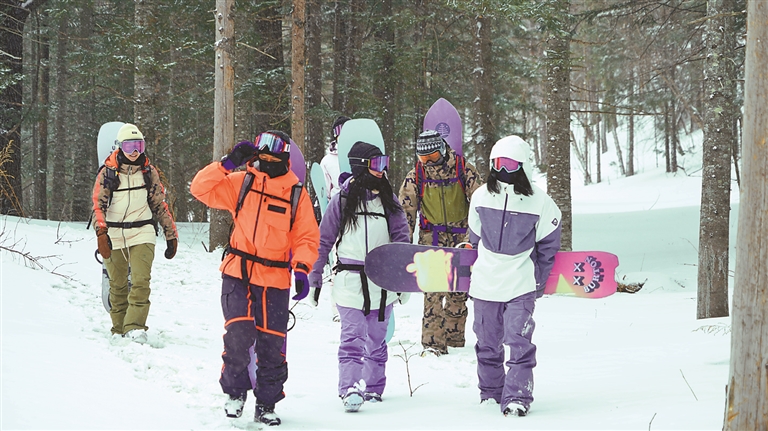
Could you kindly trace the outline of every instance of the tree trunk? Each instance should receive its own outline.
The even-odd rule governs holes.
[[[623,154],[621,146],[618,137],[618,131],[617,133],[618,125],[618,116],[614,114],[612,115],[613,120],[611,125],[612,127],[612,133],[614,141],[616,151],[617,159],[617,163],[619,167],[620,173],[622,176],[626,176],[625,165],[623,161]]]
[[[568,23],[570,19],[569,0],[556,0],[558,11],[558,30],[547,38],[547,79],[546,104],[548,141],[547,150],[547,171],[548,193],[558,206],[562,213],[561,228],[561,250],[568,251],[572,250],[572,218],[570,146],[570,36],[568,32]]]
[[[66,182],[62,179],[66,178],[66,162],[69,158],[69,145],[66,130],[68,107],[67,99],[69,95],[67,89],[69,85],[66,56],[68,55],[69,43],[68,24],[70,16],[67,12],[63,12],[58,18],[58,24],[55,61],[56,65],[56,83],[53,97],[55,105],[54,133],[56,144],[52,146],[53,161],[52,166],[51,219],[64,221],[71,220],[71,214],[68,210],[69,206],[65,204],[71,200],[67,198],[68,190],[65,186]]]
[[[345,115],[351,115],[347,109],[347,90],[345,77],[346,73],[348,52],[347,48],[348,38],[347,19],[346,17],[349,13],[346,6],[347,2],[336,0],[334,4],[333,48],[333,95],[332,102],[334,110]]]
[[[308,0],[307,5],[306,43],[307,51],[306,92],[306,110],[307,114],[306,121],[305,159],[310,162],[319,162],[325,154],[325,137],[322,112],[322,59],[321,55],[322,41],[322,25],[323,21],[322,8],[323,0]]]
[[[78,167],[72,171],[72,188],[73,192],[72,207],[72,216],[74,221],[85,221],[90,218],[93,206],[92,193],[98,163],[104,163],[97,160],[97,138],[99,126],[96,122],[94,114],[95,108],[90,92],[95,86],[95,75],[76,75],[76,83],[74,115],[68,116],[68,121],[73,121],[76,117],[76,125],[69,123],[67,132],[71,134],[74,127],[79,132],[76,138],[71,141],[71,147],[70,157],[74,166]],[[80,22],[78,38],[79,45],[77,49],[87,53],[92,51],[93,47],[94,25],[94,11],[92,3],[86,3],[80,10],[79,16]]]
[[[492,74],[491,17],[478,15],[475,19],[473,80],[475,99],[474,105],[475,111],[475,121],[473,135],[476,151],[477,168],[484,176],[489,170],[489,158],[490,152],[497,139],[493,118],[494,118],[493,99],[494,94]]]
[[[703,152],[703,165],[701,193],[697,300],[697,319],[728,316],[729,219],[731,178],[730,159],[733,139],[732,113],[737,109],[734,102],[736,97],[734,60],[733,56],[736,46],[733,12],[736,12],[734,0],[708,0],[705,36],[707,51],[704,71],[706,92]]]
[[[670,133],[670,103],[665,101],[664,108],[664,139],[665,147],[664,151],[665,159],[665,172],[671,172],[671,161],[670,148],[671,144]]]
[[[43,24],[40,30],[39,55],[40,61],[40,67],[38,91],[38,101],[39,119],[37,125],[38,134],[37,139],[37,157],[35,161],[35,213],[34,217],[44,220],[48,218],[47,206],[48,202],[47,195],[48,131],[49,95],[50,87],[50,53],[49,20],[46,14],[41,14]]]
[[[234,137],[234,71],[231,61],[231,57],[234,47],[234,26],[232,14],[233,0],[217,0],[215,14],[215,88],[214,117],[214,136],[212,160],[220,160],[234,141]],[[229,213],[225,211],[211,209],[211,216],[209,238],[209,251],[226,246],[228,242],[230,218]]]
[[[21,124],[23,104],[23,81],[19,79],[9,85],[4,87],[0,96],[0,214],[15,215],[19,216],[23,215],[23,208],[21,172]],[[31,11],[44,4],[46,0],[30,0],[25,2],[5,1],[0,6],[0,25],[4,34],[0,47],[0,67],[8,70],[11,76],[21,76],[23,72],[23,45],[22,41],[24,25]]]
[[[375,33],[378,44],[381,48],[380,61],[374,85],[374,92],[382,109],[379,116],[381,120],[380,125],[384,141],[389,144],[388,153],[392,152],[395,141],[395,116],[397,112],[395,89],[395,83],[396,75],[394,69],[395,61],[393,52],[395,48],[395,35],[391,20],[392,14],[392,0],[381,0],[379,14],[380,18]]]
[[[765,78],[765,51],[764,43],[768,38],[768,3],[761,1],[748,1],[748,31],[746,45],[742,169],[742,183],[739,214],[733,303],[730,365],[724,426],[724,431],[751,430],[768,430],[768,323],[768,235],[768,218],[764,216],[768,211],[768,166],[765,162],[768,158],[768,131],[765,126],[768,122],[768,82]]]
[[[305,31],[306,13],[304,0],[293,0],[292,21],[292,48],[291,75],[292,79],[291,94],[291,137],[301,150],[304,153],[305,129],[305,73],[304,69],[305,65]]]

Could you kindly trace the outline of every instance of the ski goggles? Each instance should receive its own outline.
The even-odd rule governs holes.
[[[509,173],[515,172],[519,170],[522,164],[515,160],[505,157],[499,157],[492,160],[493,168],[494,170],[499,171],[503,170]]]
[[[145,150],[145,140],[125,140],[120,143],[120,147],[124,153],[129,154],[134,153],[132,152],[137,151],[142,154]]]
[[[388,169],[389,165],[389,159],[390,159],[388,155],[381,155],[383,156],[378,156],[368,159],[355,159],[360,161],[362,163],[353,163],[356,165],[361,165],[367,167],[375,172],[382,172]]]
[[[270,133],[261,133],[256,138],[254,144],[258,149],[260,151],[267,151],[274,154],[286,153],[290,152],[290,143],[285,141],[278,136]]]
[[[427,165],[439,164],[439,163],[443,157],[439,150],[434,152],[426,155],[417,155],[420,162]]]

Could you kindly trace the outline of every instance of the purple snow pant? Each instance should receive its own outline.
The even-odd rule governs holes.
[[[241,279],[223,275],[221,302],[225,323],[223,363],[220,380],[223,392],[236,397],[244,397],[251,388],[259,403],[270,405],[282,400],[285,396],[283,389],[288,373],[286,358],[282,350],[287,330],[289,311],[289,289],[267,288],[251,284],[246,288]],[[248,368],[251,361],[249,350],[253,345],[257,358],[256,381],[254,386],[251,380]]]
[[[393,307],[390,303],[385,309],[385,319],[382,323],[378,321],[378,310],[372,310],[366,317],[360,309],[338,306],[341,326],[340,343],[338,352],[339,368],[339,396],[343,396],[347,393],[347,389],[352,387],[362,379],[366,384],[366,392],[374,392],[382,395],[386,384],[385,368],[388,357],[388,351],[385,339],[388,323]]]
[[[481,400],[494,399],[499,403],[502,411],[508,403],[515,402],[529,408],[533,400],[533,369],[536,365],[536,346],[530,341],[536,325],[532,317],[535,306],[535,291],[510,300],[506,303],[486,301],[473,298],[474,308],[474,318],[473,329],[477,337],[475,348],[478,361],[478,375]],[[510,357],[506,363],[508,370],[505,375],[504,362],[505,355],[504,344],[510,348]]]

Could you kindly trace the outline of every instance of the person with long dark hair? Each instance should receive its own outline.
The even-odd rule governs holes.
[[[560,246],[561,212],[550,196],[529,181],[530,146],[522,139],[513,135],[501,139],[493,147],[490,154],[491,166],[486,187],[478,189],[472,196],[469,213],[470,241],[479,253],[472,270],[469,293],[473,300],[474,314],[473,329],[477,337],[476,352],[481,403],[498,403],[504,416],[525,416],[529,411],[533,398],[533,369],[536,364],[536,347],[532,342],[535,323],[532,317],[536,299],[542,296],[548,275],[553,267],[555,255]],[[504,345],[510,348],[510,358],[504,363],[505,354]]]
[[[310,287],[310,300],[316,307],[322,285],[322,267],[333,247],[336,246],[334,265],[335,275],[332,296],[340,314],[341,330],[338,353],[339,363],[338,393],[347,412],[357,412],[365,401],[381,402],[386,382],[385,370],[388,354],[385,338],[393,303],[398,299],[398,295],[390,293],[368,280],[365,274],[364,260],[369,251],[380,245],[392,242],[409,242],[407,220],[387,178],[389,158],[373,145],[357,141],[347,153],[353,175],[340,185],[340,193],[332,197],[320,225],[320,241],[319,256],[309,277]]]

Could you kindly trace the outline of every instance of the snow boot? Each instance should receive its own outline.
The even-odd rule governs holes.
[[[342,398],[343,403],[345,411],[349,413],[360,411],[359,410],[364,402],[364,397],[362,392],[356,387],[352,387],[347,390],[347,392]]]
[[[244,406],[246,399],[246,394],[238,396],[229,395],[229,399],[225,403],[224,409],[227,417],[233,418],[237,418],[241,417]]]
[[[123,337],[130,339],[130,340],[139,344],[147,344],[148,340],[147,332],[142,329],[133,329],[126,333]]]
[[[507,404],[507,405],[503,411],[504,416],[517,416],[522,417],[527,415],[528,409],[524,406],[514,402]]]
[[[364,400],[367,402],[375,403],[382,402],[382,395],[374,392],[365,392],[364,396]]]
[[[274,404],[270,405],[261,404],[257,403],[255,415],[254,420],[261,423],[265,424],[269,426],[277,426],[281,424],[281,421],[274,411]]]

